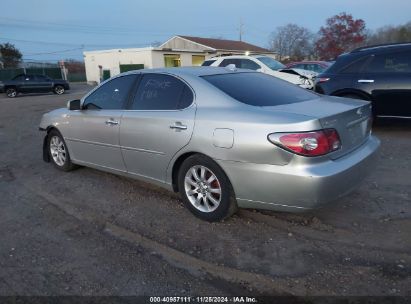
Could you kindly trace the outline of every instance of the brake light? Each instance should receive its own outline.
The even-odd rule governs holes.
[[[326,82],[330,80],[330,78],[324,77],[320,77],[322,78],[317,78],[317,83],[321,83]]]
[[[327,154],[336,150],[340,149],[341,143],[338,133],[335,129],[326,129],[317,131],[296,133],[273,133],[268,136],[269,141],[289,151],[300,155],[307,156],[318,156]]]

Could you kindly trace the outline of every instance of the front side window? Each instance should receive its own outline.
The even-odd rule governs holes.
[[[315,98],[319,96],[307,90],[269,75],[261,73],[234,73],[214,75],[205,76],[201,77],[231,97],[243,103],[254,106],[275,106],[300,102]]]
[[[138,88],[131,106],[131,110],[174,110],[186,108],[193,102],[193,95],[190,88],[180,80],[172,76],[163,74],[144,74]]]
[[[411,52],[399,52],[397,53],[393,53],[377,55],[373,56],[369,64],[365,69],[366,72],[373,73],[411,73]]]
[[[98,88],[90,95],[85,99],[83,106],[84,109],[112,110],[119,109],[123,109],[124,107],[131,89],[136,79],[137,75],[128,75],[115,78],[109,81]]]

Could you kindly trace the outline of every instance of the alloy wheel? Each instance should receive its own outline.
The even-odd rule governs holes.
[[[50,140],[50,153],[52,157],[54,162],[59,166],[63,167],[66,161],[66,151],[64,143],[61,139],[61,138],[57,136],[53,136]]]
[[[188,199],[193,206],[198,210],[204,212],[212,212],[217,209],[220,204],[222,195],[221,185],[217,177],[211,170],[204,166],[197,165],[190,168],[187,172],[185,176],[184,183],[185,193]]]
[[[64,88],[60,86],[57,86],[55,89],[56,94],[60,95],[64,93]]]
[[[8,89],[7,92],[7,96],[13,98],[17,96],[17,91],[14,89]]]

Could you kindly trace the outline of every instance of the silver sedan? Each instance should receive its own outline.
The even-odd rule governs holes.
[[[44,114],[39,128],[46,132],[43,147],[43,158],[65,172],[81,165],[150,182],[180,193],[185,204],[192,213],[205,220],[217,221],[232,215],[238,207],[297,212],[311,209],[345,195],[360,185],[361,181],[375,164],[379,140],[371,134],[371,105],[363,101],[318,95],[271,76],[257,72],[225,68],[195,67],[135,71],[119,75],[104,82],[81,99],[68,102],[68,107]]]

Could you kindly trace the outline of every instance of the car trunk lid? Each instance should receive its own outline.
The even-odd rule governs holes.
[[[370,133],[372,121],[371,108],[371,104],[365,101],[355,100],[351,99],[327,96],[312,100],[297,103],[281,105],[273,107],[267,107],[271,110],[290,113],[300,114],[312,117],[317,118],[324,129],[332,128],[337,130],[342,144],[340,149],[329,154],[330,158],[335,159],[347,154],[361,145],[366,141]],[[308,130],[290,130],[290,132],[299,131],[310,131]]]

